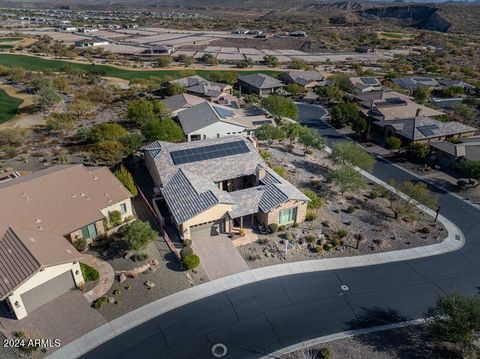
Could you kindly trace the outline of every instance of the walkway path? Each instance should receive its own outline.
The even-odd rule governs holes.
[[[84,294],[85,297],[89,303],[93,303],[97,299],[105,295],[109,291],[113,284],[115,276],[112,266],[108,263],[92,255],[88,254],[83,254],[85,258],[81,261],[97,270],[100,276],[98,285]]]

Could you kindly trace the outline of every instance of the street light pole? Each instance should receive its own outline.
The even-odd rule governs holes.
[[[441,208],[439,205],[436,211],[436,215],[434,221],[435,223],[437,220],[439,215],[440,209]]]

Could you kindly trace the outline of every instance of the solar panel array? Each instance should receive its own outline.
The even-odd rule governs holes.
[[[407,102],[403,99],[398,97],[393,97],[395,98],[387,98],[386,101],[387,102],[394,105],[405,105],[406,103]]]
[[[215,106],[213,106],[214,109],[218,115],[222,118],[225,118],[232,117],[236,114],[234,112],[226,109]]]
[[[244,141],[236,141],[188,149],[175,151],[170,153],[172,159],[175,165],[179,165],[187,163],[202,161],[218,158],[247,153],[251,151],[250,150]]]
[[[371,77],[362,77],[360,78],[363,83],[367,85],[374,85],[378,83],[376,79]]]
[[[271,121],[269,120],[260,120],[258,121],[252,121],[252,123],[254,126],[258,126],[266,124],[271,124]]]
[[[235,101],[231,101],[231,104],[232,108],[237,109],[239,109],[240,108],[237,102]]]
[[[419,126],[417,128],[423,135],[427,137],[436,135],[436,130],[439,130],[439,128],[437,125],[433,124],[429,125]]]

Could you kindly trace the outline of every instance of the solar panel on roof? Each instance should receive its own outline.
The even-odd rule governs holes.
[[[360,78],[363,83],[367,85],[372,85],[377,84],[377,80],[373,78],[369,77],[362,77]]]
[[[235,142],[230,142],[194,148],[182,150],[174,151],[170,153],[172,159],[175,165],[207,160],[217,158],[246,153],[250,151],[248,147],[244,141],[233,141]]]
[[[271,124],[271,121],[269,120],[260,120],[258,121],[252,121],[252,123],[255,127],[256,126],[267,124]]]
[[[405,100],[401,98],[396,97],[394,98],[387,98],[385,101],[391,104],[399,105],[401,104],[405,104],[406,102]]]
[[[417,128],[423,135],[427,137],[436,135],[436,130],[439,130],[439,128],[437,125],[433,124],[429,125],[419,126]]]
[[[239,109],[239,106],[237,102],[235,101],[231,101],[231,104],[232,108]]]
[[[234,116],[234,112],[226,109],[215,106],[213,106],[214,109],[218,115],[222,118],[232,117]]]

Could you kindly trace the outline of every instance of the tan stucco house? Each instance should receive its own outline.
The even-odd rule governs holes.
[[[236,227],[250,228],[259,225],[267,226],[272,223],[283,225],[303,222],[305,218],[308,198],[294,186],[274,172],[263,160],[251,139],[239,136],[232,136],[216,139],[176,144],[158,141],[144,147],[146,165],[161,195],[160,199],[168,210],[164,222],[174,224],[183,239],[195,239],[195,232],[212,227],[218,232],[229,233]]]
[[[85,168],[82,164],[53,167],[9,180],[0,183],[0,300],[5,302],[17,319],[23,318],[30,312],[72,289],[80,286],[84,283],[79,264],[82,256],[72,245],[81,238],[91,242],[107,230],[106,221],[110,212],[119,210],[124,221],[133,216],[129,192],[106,167]]]

